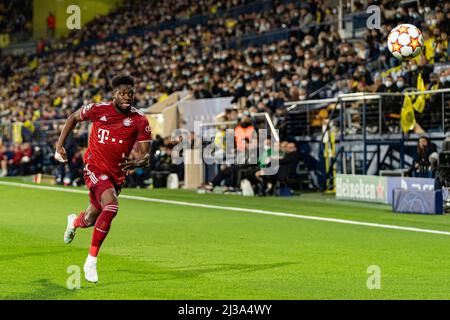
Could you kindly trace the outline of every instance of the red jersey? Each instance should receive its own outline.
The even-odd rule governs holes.
[[[84,156],[84,163],[91,168],[94,167],[113,180],[119,186],[124,183],[125,174],[118,165],[123,161],[122,154],[129,155],[136,142],[147,142],[151,140],[151,130],[147,119],[142,112],[132,107],[127,115],[116,110],[114,106],[113,102],[102,102],[82,106],[80,116],[83,121],[91,121],[93,124],[90,135],[88,148]]]

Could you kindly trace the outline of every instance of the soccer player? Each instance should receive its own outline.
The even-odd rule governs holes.
[[[92,241],[88,256],[84,265],[85,280],[96,283],[98,281],[97,266],[97,258],[100,248],[110,229],[111,223],[119,209],[118,196],[128,171],[140,167],[149,166],[151,131],[148,121],[142,112],[132,107],[134,100],[134,79],[128,76],[119,76],[112,79],[112,84],[114,96],[113,101],[97,103],[82,106],[79,110],[70,115],[64,126],[56,145],[55,158],[61,162],[67,162],[67,157],[64,145],[67,137],[79,121],[92,121],[92,127],[89,139],[89,145],[84,157],[84,179],[89,190],[90,203],[86,211],[82,212],[77,216],[73,214],[68,216],[68,225],[63,239],[66,244],[71,243],[75,236],[76,229],[94,226]],[[130,153],[135,145],[136,155],[134,160],[129,157]]]

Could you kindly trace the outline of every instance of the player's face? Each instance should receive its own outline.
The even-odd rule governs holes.
[[[134,99],[134,88],[131,86],[120,86],[117,90],[115,96],[116,103],[117,107],[118,107],[123,110],[127,110],[133,105]]]

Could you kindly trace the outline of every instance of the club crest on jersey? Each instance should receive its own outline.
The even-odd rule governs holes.
[[[101,180],[107,180],[108,178],[108,176],[104,174],[103,173],[100,177]]]
[[[132,120],[129,118],[127,118],[123,120],[123,124],[125,127],[129,127],[132,123]]]

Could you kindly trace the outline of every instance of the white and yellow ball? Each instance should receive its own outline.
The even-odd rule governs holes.
[[[411,59],[417,56],[422,52],[424,43],[424,38],[422,33],[416,26],[409,24],[401,24],[394,28],[390,33],[388,37],[387,45],[389,50],[394,57],[401,60],[406,60]]]

